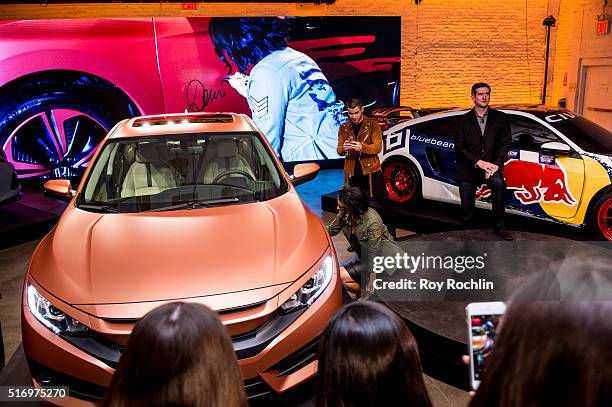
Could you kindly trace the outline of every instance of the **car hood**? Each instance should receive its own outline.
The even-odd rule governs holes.
[[[166,212],[131,214],[104,214],[88,212],[69,205],[54,230],[42,240],[34,255],[30,265],[30,276],[46,290],[68,304],[111,304],[179,299],[207,296],[274,286],[285,287],[285,283],[294,281],[313,266],[330,245],[320,220],[305,207],[294,190],[272,200],[249,204]],[[262,301],[270,298],[253,299],[250,295],[247,302]],[[270,295],[271,290],[257,290],[264,295]],[[231,307],[243,305],[234,303]]]

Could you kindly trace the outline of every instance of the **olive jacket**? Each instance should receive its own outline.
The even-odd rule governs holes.
[[[369,208],[366,212],[354,225],[354,230],[348,217],[342,213],[338,214],[331,224],[326,226],[328,232],[332,237],[342,232],[350,243],[351,232],[353,232],[358,240],[361,247],[362,257],[365,256],[366,263],[370,272],[373,270],[372,264],[374,257],[381,256],[389,256],[393,257],[398,253],[405,253],[395,242],[393,238],[384,224],[379,214],[373,208]],[[395,270],[387,270],[388,274],[392,274]]]

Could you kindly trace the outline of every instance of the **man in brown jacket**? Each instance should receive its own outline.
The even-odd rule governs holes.
[[[372,206],[378,210],[388,228],[391,235],[395,237],[395,223],[393,219],[393,210],[392,205],[387,196],[378,155],[382,149],[382,131],[377,121],[364,115],[364,110],[361,100],[357,98],[350,98],[346,103],[348,114],[350,120],[340,126],[338,134],[338,142],[337,151],[339,155],[345,156],[344,169],[344,186],[357,186],[363,189],[376,203]]]
[[[378,154],[382,148],[382,131],[377,121],[364,115],[364,110],[361,100],[356,98],[351,98],[346,103],[348,114],[350,120],[339,127],[337,153],[345,157],[344,168],[344,185],[359,186],[369,193],[369,197],[376,197],[381,205],[386,197]]]

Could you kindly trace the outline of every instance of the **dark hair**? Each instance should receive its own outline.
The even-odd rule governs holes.
[[[340,192],[338,198],[341,203],[345,206],[347,212],[357,217],[361,216],[368,210],[369,204],[368,196],[362,188],[354,186],[345,186]]]
[[[489,91],[491,90],[490,86],[486,83],[482,82],[478,82],[478,83],[473,84],[471,89],[471,93],[474,97],[476,95],[476,91],[478,88],[482,88],[485,87],[489,89]]]
[[[612,372],[610,366],[612,359],[612,348],[609,343],[612,336],[612,302],[581,302],[575,303],[544,301],[540,302],[520,302],[511,305],[504,316],[501,328],[493,351],[487,363],[482,382],[469,407],[492,406],[502,407],[519,406],[574,406],[593,407],[609,405],[612,398]]]
[[[159,307],[149,312],[137,322],[128,340],[127,346],[121,357],[104,402],[104,406],[121,407],[158,406],[246,407],[246,400],[240,371],[229,335],[215,313],[204,305],[193,303],[174,302]]]
[[[285,20],[277,17],[250,17],[240,18],[212,17],[209,26],[209,33],[217,54],[228,68],[229,73],[232,68],[230,61],[234,63],[241,73],[247,73],[250,66],[257,64],[260,60],[274,51],[283,49],[287,47],[287,39],[289,31],[289,27]],[[231,60],[226,59],[226,54]]]
[[[361,99],[354,97],[347,99],[346,103],[346,107],[352,109],[358,107],[363,107],[363,104]]]
[[[498,407],[525,406],[530,407],[563,406],[593,407],[611,405],[612,397],[612,348],[609,343],[612,336],[612,303],[611,299],[612,287],[609,263],[600,258],[585,258],[564,276],[564,272],[558,272],[558,281],[540,270],[530,284],[515,295],[504,316],[494,348],[487,362],[482,381],[469,407],[482,407],[494,405]],[[525,300],[535,296],[543,300],[537,301]],[[572,290],[559,290],[560,284]]]
[[[423,379],[421,364],[415,339],[405,324],[397,315],[381,304],[363,301],[346,305],[335,314],[322,335],[319,350],[318,377],[316,393],[316,407],[398,406],[430,407],[431,403]]]

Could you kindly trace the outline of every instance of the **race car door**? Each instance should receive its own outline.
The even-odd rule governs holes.
[[[576,214],[580,201],[585,177],[584,163],[580,155],[570,149],[569,152],[550,151],[542,147],[545,143],[554,142],[563,142],[557,135],[544,125],[529,117],[516,114],[509,114],[512,136],[512,145],[509,156],[504,168],[504,175],[507,186],[506,205],[511,208],[526,211],[539,217],[551,217],[562,221],[572,217]]]

